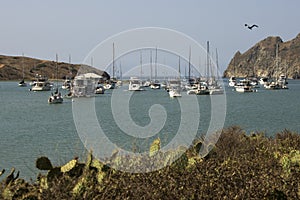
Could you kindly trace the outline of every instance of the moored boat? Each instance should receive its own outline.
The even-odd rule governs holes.
[[[47,77],[45,76],[43,76],[39,75],[34,82],[32,86],[31,91],[50,91],[52,87],[51,83],[49,82]]]
[[[53,95],[53,93],[51,93],[51,95],[48,99],[48,103],[51,104],[56,104],[63,103],[63,98],[61,94],[58,90],[58,87]]]
[[[244,80],[239,80],[241,81],[237,83],[235,87],[235,90],[238,92],[256,92],[256,90],[254,90],[252,85],[251,84],[249,79],[242,79]]]
[[[129,81],[128,90],[131,91],[142,91],[144,90],[142,86],[142,81],[136,77],[131,77]]]
[[[231,76],[229,80],[229,83],[228,83],[230,87],[232,87],[236,86],[237,82],[236,77],[235,76]]]

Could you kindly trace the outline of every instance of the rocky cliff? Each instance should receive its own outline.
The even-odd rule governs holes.
[[[23,67],[24,69],[24,78],[28,80],[33,79],[36,74],[44,75],[51,79],[56,79],[56,62],[54,61],[41,60],[27,57],[19,56],[8,56],[0,55],[0,80],[19,80],[23,78]],[[93,72],[103,76],[109,80],[109,75],[105,72],[89,66],[77,64],[70,64],[62,62],[57,62],[58,70],[58,78],[63,79],[66,77],[74,78],[75,77],[79,69],[81,73],[88,72]]]
[[[224,77],[236,76],[237,77],[255,76],[262,77],[275,77],[283,74],[290,78],[300,78],[300,33],[295,38],[289,41],[283,42],[280,37],[269,37],[259,42],[252,47],[244,53],[237,52],[232,59],[229,64],[227,68],[224,72]],[[276,60],[276,47],[278,43],[278,55]]]

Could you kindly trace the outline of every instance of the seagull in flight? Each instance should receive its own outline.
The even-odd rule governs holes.
[[[247,24],[244,25],[247,27],[251,30],[253,29],[251,28],[257,27],[258,29],[258,25],[254,24],[250,26]]]

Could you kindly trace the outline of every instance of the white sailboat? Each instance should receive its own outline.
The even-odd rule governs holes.
[[[169,88],[169,92],[168,90],[169,95],[171,98],[175,97],[179,97],[183,96],[181,94],[181,88],[180,73],[180,55],[179,57],[179,62],[178,71],[179,75],[177,80],[170,81]]]
[[[54,95],[52,92],[51,95],[48,99],[48,103],[51,104],[58,104],[63,102],[63,98],[60,92],[59,93],[58,84],[58,63],[57,65],[58,61],[58,57],[56,53],[56,89]]]
[[[229,80],[229,84],[228,82],[229,87],[233,87],[236,86],[237,82],[237,80],[235,76],[234,75],[230,77]],[[235,75],[235,73],[236,69],[235,71],[236,66],[235,65],[235,60],[233,56],[234,73]]]
[[[275,60],[276,64],[276,69],[275,80],[272,80],[268,82],[264,85],[265,89],[275,90],[276,89],[288,89],[287,83],[285,75],[277,75],[279,74],[278,69],[279,71],[279,59],[278,57],[279,45],[277,42],[276,47],[276,56]]]
[[[154,81],[151,81],[150,88],[153,89],[159,89],[161,88],[161,84],[160,83],[157,79],[157,48],[156,48],[155,63],[155,74]],[[151,62],[150,60],[151,68],[151,76],[152,74],[152,52],[151,55]]]
[[[113,56],[112,60],[113,58],[112,69],[112,76],[109,81],[108,79],[106,83],[104,86],[103,86],[105,90],[114,89],[115,89],[117,84],[116,85],[117,81],[117,80],[115,76],[115,47],[113,42]]]
[[[218,82],[217,79],[217,75],[219,70],[218,59],[218,52],[216,48],[216,71],[215,73],[211,65],[211,61],[209,57],[208,55],[208,57],[209,63],[208,61],[209,67],[211,70],[211,81],[209,83],[208,88],[209,90],[209,94],[212,95],[224,94],[224,90]],[[209,49],[209,42],[208,44],[207,43]]]
[[[142,80],[137,77],[131,77],[129,81],[128,90],[131,91],[144,91]],[[140,52],[140,76],[142,76],[142,52]]]

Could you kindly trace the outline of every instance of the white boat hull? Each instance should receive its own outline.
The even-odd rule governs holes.
[[[182,96],[181,93],[175,90],[170,90],[169,92],[169,96],[173,98],[174,97],[181,97]]]

